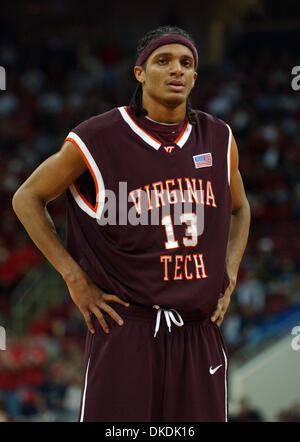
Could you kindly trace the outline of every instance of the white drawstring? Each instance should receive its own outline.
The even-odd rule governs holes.
[[[165,316],[166,322],[169,329],[169,332],[171,332],[171,321],[176,325],[180,327],[184,325],[183,319],[177,311],[173,309],[168,310],[160,307],[161,306],[155,305],[154,304],[153,308],[157,309],[157,313],[155,329],[155,331],[154,336],[155,338],[160,326],[161,314],[162,310],[163,311]],[[180,320],[178,322],[174,316],[173,312],[175,312]]]

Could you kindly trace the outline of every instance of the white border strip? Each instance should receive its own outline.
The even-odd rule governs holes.
[[[74,184],[69,185],[69,189],[74,199],[80,208],[85,212],[91,217],[93,218],[97,218],[97,213],[94,211],[87,205],[78,192]]]
[[[159,143],[154,140],[135,123],[129,116],[126,111],[124,106],[118,108],[123,118],[133,131],[138,135],[147,143],[153,147],[157,150],[158,150],[163,143]],[[189,123],[188,124],[184,133],[178,142],[177,145],[181,148],[183,147],[190,135],[193,126]]]
[[[228,366],[226,354],[224,350],[222,344],[221,346],[224,358],[225,366],[225,422],[229,421],[228,420],[228,414],[227,405],[228,401],[227,394],[227,364]]]
[[[118,109],[120,112],[123,118],[133,131],[138,135],[147,143],[157,150],[161,147],[161,143],[159,143],[154,140],[149,136],[141,129],[139,127],[128,115],[124,107],[119,107]]]
[[[227,163],[228,181],[228,182],[230,186],[231,168],[231,148],[232,136],[232,132],[230,127],[227,123],[226,125],[229,131],[229,136],[227,150]]]
[[[182,148],[184,144],[185,144],[191,133],[193,127],[189,122],[184,133],[180,139],[177,144],[180,148]]]
[[[85,380],[84,390],[83,395],[82,402],[81,413],[80,422],[83,422],[84,417],[85,403],[86,397],[87,381],[89,368],[90,360],[90,356],[89,358],[86,371]]]
[[[104,207],[105,197],[105,187],[102,175],[94,159],[90,153],[86,145],[76,133],[70,132],[66,138],[70,138],[74,140],[78,145],[82,151],[96,178],[98,186],[98,193],[96,196],[96,202],[98,202],[98,206],[96,212],[91,209],[82,198],[73,183],[69,187],[71,193],[79,207],[84,211],[90,216],[94,218],[100,219]]]

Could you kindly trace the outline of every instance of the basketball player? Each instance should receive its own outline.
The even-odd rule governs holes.
[[[197,78],[198,53],[190,36],[178,27],[163,27],[150,32],[139,42],[134,72],[138,85],[130,104],[90,118],[71,130],[60,150],[40,165],[14,195],[13,204],[14,210],[35,243],[64,279],[74,302],[80,310],[88,327],[86,343],[82,396],[79,421],[227,421],[227,374],[228,364],[225,346],[219,329],[236,283],[238,270],[248,237],[250,212],[238,166],[238,150],[230,129],[226,123],[204,112],[193,110],[188,98]],[[61,244],[46,208],[47,204],[67,189],[67,249]],[[189,210],[178,214],[174,206],[189,204]],[[112,206],[115,222],[105,222]],[[120,208],[126,199],[126,210]],[[109,199],[118,203],[109,205]]]

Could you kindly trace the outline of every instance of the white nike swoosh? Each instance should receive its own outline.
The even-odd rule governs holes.
[[[220,367],[222,367],[223,364],[220,365],[214,368],[211,367],[213,366],[210,366],[209,371],[212,376]]]

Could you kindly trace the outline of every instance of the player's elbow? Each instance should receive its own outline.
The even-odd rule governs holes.
[[[248,200],[245,195],[239,202],[239,204],[235,204],[232,208],[232,215],[235,215],[240,214],[249,219],[250,221],[251,213],[250,205],[248,201]]]
[[[15,213],[18,216],[18,218],[21,213],[25,203],[26,195],[24,195],[24,192],[21,185],[21,187],[14,193],[12,200],[12,207]]]
[[[16,192],[14,194],[12,200],[12,207],[15,213],[18,217],[20,219],[25,210],[29,208],[31,203],[39,199],[27,186],[22,185],[22,186],[18,188]],[[40,201],[41,203],[42,205],[42,201]]]
[[[244,198],[242,206],[244,211],[245,212],[247,217],[251,218],[251,211],[249,202],[246,196],[244,197],[246,198]]]

